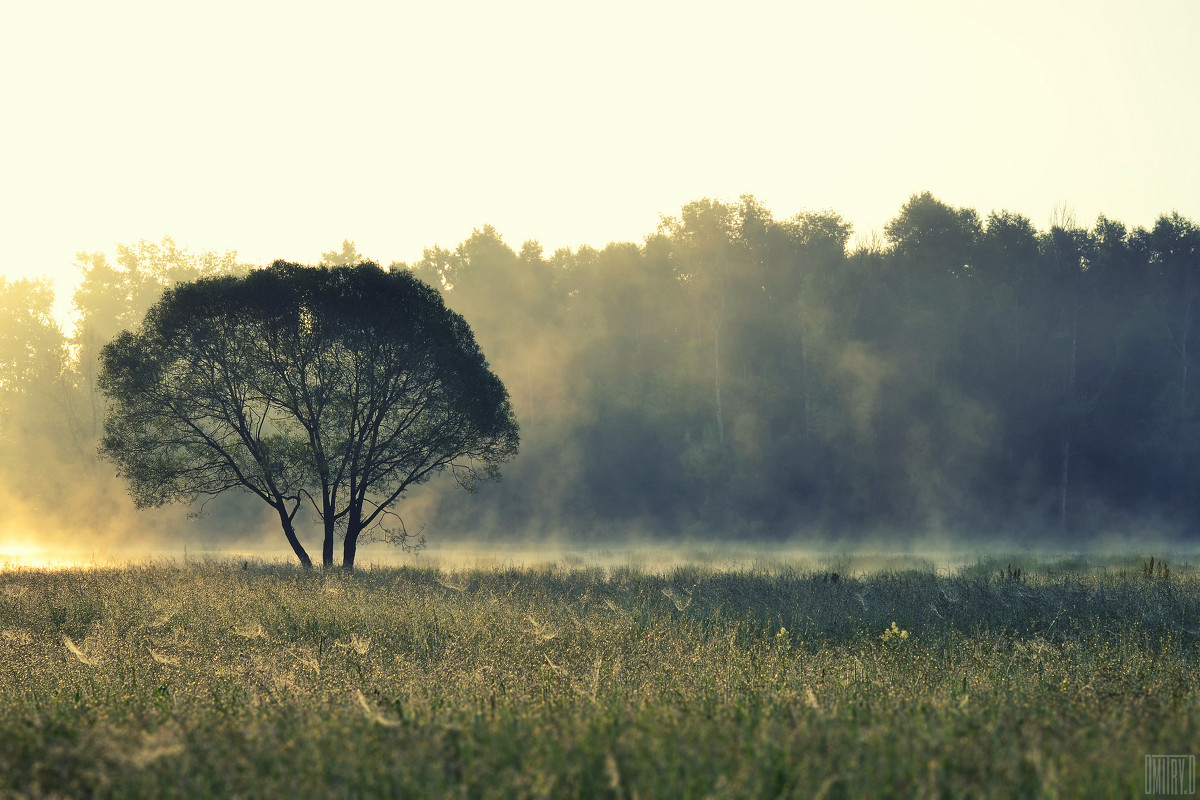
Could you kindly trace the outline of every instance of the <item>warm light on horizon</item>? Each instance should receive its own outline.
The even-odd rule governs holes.
[[[53,548],[26,542],[16,542],[11,541],[0,541],[0,573],[18,569],[65,569],[91,566],[97,563],[94,555],[90,558],[81,553],[69,554]]]

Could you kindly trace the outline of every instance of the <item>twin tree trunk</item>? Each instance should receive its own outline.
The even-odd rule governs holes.
[[[287,514],[285,506],[280,505],[277,509],[286,538],[303,567],[312,568],[313,562],[297,536],[291,517]],[[349,522],[344,542],[342,567],[347,570],[353,570],[357,551],[357,543],[362,531],[362,523],[358,518],[352,518]],[[322,547],[322,566],[326,568],[334,566],[334,539],[335,525],[331,519],[324,523],[324,533]]]
[[[290,520],[285,519],[286,515],[281,514],[281,520],[286,537],[294,552],[303,567],[312,569],[313,565],[310,557],[298,538]],[[342,568],[353,571],[357,550],[357,542],[361,531],[352,534],[348,531],[344,541]],[[322,561],[323,567],[328,568],[334,566],[333,555],[333,540],[331,534],[327,534],[323,542]]]

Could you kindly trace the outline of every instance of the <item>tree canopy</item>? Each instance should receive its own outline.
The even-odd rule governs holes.
[[[109,401],[100,452],[117,464],[136,503],[144,508],[242,488],[275,509],[287,540],[302,563],[312,563],[295,530],[296,513],[309,504],[323,522],[322,562],[331,565],[336,534],[344,538],[343,566],[353,567],[357,544],[366,531],[402,542],[408,534],[392,509],[405,490],[447,470],[466,488],[499,477],[498,466],[518,451],[518,427],[502,382],[492,373],[465,320],[447,308],[438,293],[407,271],[385,272],[371,262],[327,269],[280,262],[245,275],[205,278],[168,289],[135,332],[124,331],[102,348],[100,386]]]

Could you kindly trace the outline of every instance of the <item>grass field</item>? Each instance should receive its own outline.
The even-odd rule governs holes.
[[[434,565],[308,572],[287,565],[225,559],[55,570],[0,570],[0,796],[441,797],[1143,797],[1146,754],[1194,754],[1200,742],[1200,577],[1179,558],[1133,558],[985,560],[951,571],[922,565],[862,570],[848,562],[798,566],[779,560],[746,565],[590,566],[585,558],[532,567],[492,566],[447,571]]]

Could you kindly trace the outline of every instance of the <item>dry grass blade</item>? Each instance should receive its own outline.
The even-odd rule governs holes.
[[[168,624],[175,616],[176,612],[172,611],[163,614],[153,621],[148,624],[148,627],[153,629],[162,627]]]
[[[535,634],[544,641],[549,641],[557,638],[558,633],[541,624],[531,615],[526,615],[525,620],[529,622],[532,627]]]
[[[98,664],[99,660],[88,656],[87,654],[76,645],[70,637],[63,635],[64,644],[71,653],[81,662],[90,666],[94,666]]]
[[[384,727],[397,727],[401,725],[401,721],[388,718],[371,706],[361,689],[356,689],[355,691],[358,704],[361,708],[368,719]]]
[[[605,761],[605,774],[608,781],[608,785],[610,790],[620,795],[621,787],[621,776],[618,764],[615,757],[611,751],[607,751]]]
[[[265,638],[267,635],[260,622],[253,625],[234,626],[233,631],[236,635],[246,638]]]
[[[319,662],[314,658],[302,655],[293,648],[285,648],[297,661],[313,670],[315,674],[320,675],[321,671]]]
[[[33,637],[27,631],[23,630],[5,629],[0,635],[7,643],[18,645],[27,645],[33,643]]]
[[[350,639],[350,648],[360,655],[366,655],[370,648],[372,643],[371,637],[360,637],[356,634],[352,633]]]
[[[170,666],[178,666],[180,662],[179,659],[159,652],[153,649],[148,648],[149,653],[154,660],[159,663]]]
[[[692,593],[688,591],[678,592],[668,587],[660,589],[661,593],[669,599],[670,599],[678,611],[684,611],[689,607],[692,601]]]
[[[179,741],[179,731],[168,728],[153,732],[147,731],[143,736],[139,747],[127,756],[127,760],[136,767],[143,768],[162,758],[181,754],[185,749],[184,745]]]
[[[604,603],[609,609],[621,619],[627,622],[632,619],[632,615],[627,611],[608,598],[604,598]]]
[[[353,650],[360,655],[366,655],[370,648],[372,643],[371,638],[361,637],[354,633],[351,634],[349,643],[339,641],[335,641],[334,645],[342,649]]]

